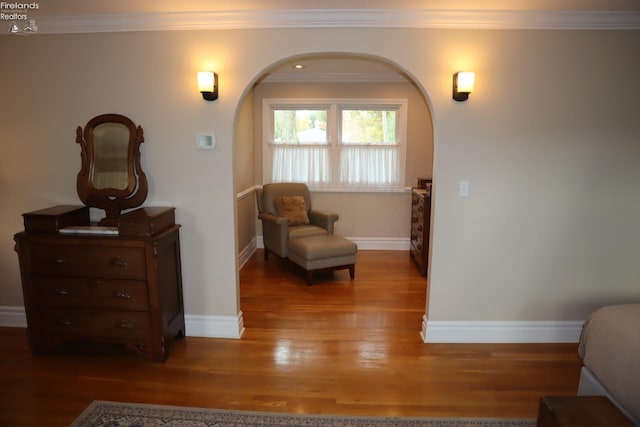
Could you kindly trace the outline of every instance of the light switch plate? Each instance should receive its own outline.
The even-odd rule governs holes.
[[[462,197],[468,197],[469,195],[469,181],[465,180],[461,180],[463,181],[459,181],[459,196]]]

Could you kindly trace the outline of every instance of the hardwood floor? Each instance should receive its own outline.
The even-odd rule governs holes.
[[[0,426],[67,426],[93,399],[190,406],[282,412],[369,415],[535,417],[540,394],[576,394],[580,363],[576,344],[529,344],[507,345],[465,344],[424,344],[419,334],[425,309],[426,280],[419,276],[406,251],[359,251],[354,282],[349,281],[348,270],[318,276],[311,287],[306,286],[302,272],[282,265],[275,257],[265,262],[259,250],[240,272],[241,305],[246,330],[241,340],[212,339],[188,337],[174,344],[166,364],[151,363],[119,348],[81,346],[61,353],[33,356],[28,348],[25,328],[0,328]]]

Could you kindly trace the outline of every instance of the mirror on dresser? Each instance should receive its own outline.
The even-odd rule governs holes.
[[[139,206],[145,201],[148,189],[146,176],[141,167],[140,154],[140,146],[144,141],[143,128],[134,124],[128,117],[117,114],[104,114],[92,118],[85,126],[83,130],[79,125],[76,130],[76,141],[81,147],[81,169],[77,177],[77,190],[79,198],[86,206],[104,209],[106,217],[101,220],[100,225],[116,225],[121,211]]]
[[[77,178],[77,193],[84,206],[59,205],[24,213],[24,230],[14,235],[19,260],[30,347],[34,353],[53,351],[69,342],[121,344],[152,360],[161,362],[167,359],[169,342],[185,335],[179,232],[180,226],[175,223],[175,207],[142,207],[148,192],[146,176],[140,165],[140,144],[144,141],[142,128],[126,117],[118,114],[103,114],[90,119],[84,128],[76,128],[76,141],[81,147],[81,168]],[[105,216],[97,225],[91,222],[89,208],[104,208]]]

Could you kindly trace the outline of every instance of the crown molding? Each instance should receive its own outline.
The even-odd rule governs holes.
[[[87,15],[71,16],[36,16],[39,34],[97,33],[104,32],[239,29],[287,28],[420,28],[443,29],[522,29],[547,30],[640,30],[640,10],[636,11],[489,11],[386,9],[309,9],[303,10],[265,10],[157,13]]]

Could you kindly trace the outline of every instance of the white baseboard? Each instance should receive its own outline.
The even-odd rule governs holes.
[[[236,316],[217,316],[185,315],[185,322],[186,336],[194,337],[223,338],[239,339],[242,335],[244,331],[242,311]],[[24,307],[0,306],[0,327],[16,327],[27,328],[27,323],[26,316]]]
[[[0,306],[0,327],[18,327],[27,328],[27,323],[26,316],[24,307],[6,306]]]
[[[397,250],[401,251],[404,250],[408,251],[410,248],[410,238],[358,238],[346,237],[350,240],[357,244],[359,250]]]
[[[238,254],[238,270],[240,270],[255,252],[258,247],[265,247],[258,244],[262,244],[262,238],[259,239],[255,238]]]
[[[425,343],[578,343],[584,321],[432,321],[423,316],[423,325],[421,335]]]
[[[221,338],[240,339],[244,331],[243,320],[243,315],[240,311],[236,317],[230,316],[185,315],[185,321],[186,337],[192,337]]]
[[[363,238],[345,237],[357,244],[359,250],[404,250],[408,251],[410,248],[410,238]],[[257,248],[264,248],[263,236],[257,236],[254,249]],[[247,248],[241,252],[243,253],[247,252]],[[251,256],[252,252],[248,254]]]
[[[423,323],[421,335],[424,343],[577,343],[582,329],[583,321],[432,321],[423,316]],[[236,316],[223,316],[185,315],[186,336],[194,337],[240,339],[244,331],[242,311]],[[0,327],[27,327],[25,311],[23,307],[0,306]]]

